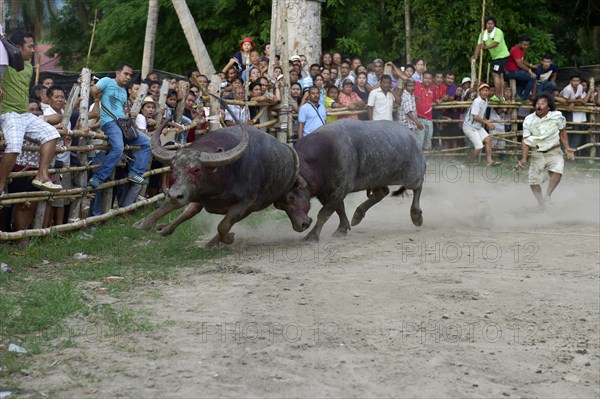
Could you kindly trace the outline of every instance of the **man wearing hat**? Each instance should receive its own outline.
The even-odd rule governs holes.
[[[471,86],[471,79],[468,77],[464,77],[461,82],[461,86],[463,89],[462,98],[460,98],[464,100],[466,98],[468,99],[467,95],[470,90]]]
[[[479,86],[479,96],[474,100],[465,117],[463,125],[463,131],[470,140],[475,148],[469,160],[471,164],[475,163],[482,149],[485,144],[486,160],[486,166],[499,166],[502,162],[497,162],[492,159],[492,137],[488,135],[483,126],[485,125],[488,129],[493,130],[496,126],[490,121],[484,118],[488,104],[489,85],[484,83]]]

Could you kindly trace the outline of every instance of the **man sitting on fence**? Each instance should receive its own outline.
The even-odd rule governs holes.
[[[22,151],[23,143],[25,136],[40,145],[40,166],[36,176],[32,182],[33,186],[42,190],[54,192],[62,190],[62,186],[53,183],[50,179],[48,173],[49,166],[54,156],[57,140],[60,136],[56,129],[27,111],[29,104],[29,86],[32,77],[33,69],[30,61],[34,53],[34,40],[31,33],[15,32],[9,38],[19,49],[23,58],[25,67],[22,71],[18,72],[13,68],[9,66],[4,74],[3,81],[4,96],[2,101],[0,115],[0,129],[4,134],[6,145],[0,164],[0,196],[3,195],[9,174],[15,165],[17,157]]]
[[[101,79],[97,84],[90,89],[92,96],[100,98],[101,108],[100,117],[102,130],[107,136],[111,147],[88,184],[94,188],[107,181],[121,157],[124,149],[123,135],[116,119],[125,117],[125,107],[127,103],[127,93],[125,88],[131,80],[133,68],[130,64],[122,63],[117,68],[115,79],[107,77]],[[133,146],[141,146],[137,151],[128,176],[128,180],[137,184],[147,184],[148,180],[141,177],[146,170],[151,157],[150,139],[147,135],[141,134],[136,139],[128,143]]]

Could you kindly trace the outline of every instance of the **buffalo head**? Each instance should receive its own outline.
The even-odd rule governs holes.
[[[293,185],[290,189],[273,204],[277,209],[284,210],[292,223],[293,229],[298,232],[303,232],[311,225],[312,220],[308,215],[310,208],[310,204],[311,194],[306,181],[302,176],[298,176]]]

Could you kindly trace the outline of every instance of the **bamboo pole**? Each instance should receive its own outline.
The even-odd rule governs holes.
[[[479,62],[478,77],[477,82],[477,86],[475,89],[475,93],[476,91],[478,95],[479,94],[478,87],[480,85],[481,81],[482,70],[483,60],[483,46],[480,47]],[[482,7],[481,28],[481,34],[482,44],[484,43],[483,36],[484,38],[485,20],[485,0],[483,0],[482,3]]]
[[[64,128],[68,128],[70,120],[75,104],[79,99],[79,94],[81,88],[79,82],[72,87],[62,118],[61,123]]]
[[[142,83],[139,88],[138,90],[136,99],[134,101],[130,110],[130,114],[132,118],[136,118],[139,113],[141,109],[142,103],[148,92],[148,86],[146,83]]]
[[[83,68],[81,73],[82,77],[81,84],[81,98],[79,106],[80,118],[79,117],[80,124],[83,129],[89,128],[89,121],[88,117],[91,74],[91,70],[88,68]],[[81,216],[81,208],[82,202],[81,198],[77,198],[70,203],[68,219],[73,221]],[[87,173],[81,172],[75,174],[74,179],[78,187],[83,187],[87,179]],[[81,165],[85,165],[87,162],[87,153],[77,153],[78,160]],[[83,138],[79,141],[85,141],[81,144],[89,144],[90,139]]]
[[[175,112],[175,122],[180,123],[183,115],[185,103],[189,89],[189,83],[187,82],[183,82],[180,87],[181,91],[181,92],[177,94],[180,94],[182,99],[181,99],[177,105]]]
[[[211,81],[209,87],[209,92],[215,95],[217,98],[210,96],[210,108],[209,127],[209,131],[213,131],[221,128],[220,119],[220,104],[219,99],[221,95],[220,84],[220,76],[214,73],[211,77]]]
[[[27,230],[23,230],[16,232],[0,232],[0,240],[17,240],[30,237],[43,237],[52,234],[72,231],[80,229],[92,224],[108,220],[115,216],[127,213],[144,206],[150,205],[164,198],[164,194],[160,194],[143,201],[136,202],[128,206],[115,209],[113,209],[101,215],[88,217],[71,223],[53,226],[49,228],[39,228]]]
[[[162,119],[164,116],[164,112],[166,109],[166,101],[169,88],[170,81],[168,79],[164,79],[162,83],[158,102],[159,104],[159,108],[156,113],[154,119],[159,123],[161,123]]]
[[[92,33],[88,50],[86,61],[86,67],[89,66],[89,61],[91,54],[91,52],[95,35],[96,26],[97,20],[98,9],[96,7],[95,14],[93,25]]]

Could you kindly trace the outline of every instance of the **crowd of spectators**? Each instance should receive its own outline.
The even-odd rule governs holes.
[[[304,55],[292,55],[288,61],[290,87],[288,100],[293,113],[293,138],[298,139],[339,118],[351,118],[365,120],[394,120],[405,125],[415,136],[419,145],[425,150],[458,146],[459,140],[432,141],[432,137],[466,135],[476,148],[472,160],[485,145],[488,166],[496,164],[491,157],[491,145],[504,145],[486,135],[510,130],[509,124],[493,122],[509,118],[507,109],[486,107],[489,101],[508,103],[528,100],[542,93],[550,94],[556,102],[568,104],[567,121],[586,122],[586,113],[572,112],[574,106],[590,103],[600,105],[600,85],[592,92],[580,76],[572,76],[569,84],[560,91],[557,87],[557,67],[548,53],[536,64],[526,60],[531,39],[523,34],[510,51],[493,17],[488,17],[483,35],[479,36],[473,57],[487,49],[491,54],[493,83],[472,86],[471,78],[458,76],[452,71],[428,67],[426,60],[418,58],[403,66],[380,59],[364,62],[359,56],[347,57],[338,52],[324,52],[318,62],[310,64]],[[263,106],[271,106],[276,111],[283,92],[283,71],[280,56],[271,54],[268,43],[259,51],[252,38],[244,38],[235,53],[219,73],[221,98],[236,101],[227,108],[222,108],[219,115],[211,115],[202,98],[209,90],[210,79],[196,70],[189,71],[186,78],[170,78],[165,105],[159,104],[162,82],[158,73],[152,72],[142,81],[149,86],[138,115],[131,115],[130,111],[142,82],[131,82],[134,66],[125,62],[117,66],[114,78],[106,77],[91,83],[90,129],[100,128],[108,138],[110,149],[91,154],[89,162],[99,165],[86,180],[91,190],[118,176],[127,177],[128,184],[118,190],[119,205],[128,205],[137,199],[140,192],[151,195],[168,190],[168,176],[146,179],[147,169],[162,166],[156,161],[151,161],[150,137],[163,119],[177,132],[174,136],[160,141],[164,145],[191,142],[208,128],[208,117],[216,118],[225,126],[235,125],[235,120],[267,130],[268,121],[273,118],[270,112],[260,111]],[[69,152],[54,154],[57,145],[71,145],[69,137],[61,139],[56,128],[80,129],[76,113],[70,126],[61,125],[67,93],[47,78],[33,90],[34,98],[29,99],[32,71],[33,35],[15,31],[11,39],[22,52],[26,68],[19,72],[9,67],[4,74],[2,109],[0,115],[0,127],[7,143],[0,165],[0,196],[13,191],[16,182],[20,191],[38,189],[56,192],[73,185],[70,175],[47,175],[48,167],[75,165],[78,158]],[[66,222],[65,208],[69,201],[48,202],[44,227]],[[137,139],[125,143],[116,119],[133,117],[138,134]],[[23,229],[31,224],[31,210],[18,206],[14,210],[13,229]],[[475,99],[476,107],[437,110],[434,104]],[[38,172],[33,179],[19,178],[8,184],[8,173],[34,167]],[[90,208],[91,216],[103,213],[98,201],[102,195],[100,190]],[[40,146],[40,152],[21,151],[25,139]],[[572,148],[583,143],[584,135],[569,135]],[[182,101],[184,105],[183,117],[177,121],[175,109]],[[517,80],[517,92],[512,93],[506,79]],[[460,120],[464,122],[443,124],[433,122],[442,119]],[[125,144],[138,147],[137,151],[124,151]],[[185,80],[189,85],[189,92],[182,91]],[[118,167],[122,159],[127,159],[125,168]],[[268,66],[274,56],[271,74]],[[331,114],[337,108],[346,112]]]

